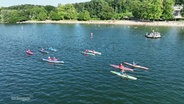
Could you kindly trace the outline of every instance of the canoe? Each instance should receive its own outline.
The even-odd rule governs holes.
[[[95,56],[95,54],[94,53],[86,52],[81,52],[82,54],[87,55],[91,55]]]
[[[134,64],[128,63],[129,62],[124,62],[124,64],[128,65],[134,68],[140,68],[141,69],[148,70],[149,68],[142,66]]]
[[[63,61],[55,60],[51,60],[45,59],[43,58],[42,60],[50,63],[63,64],[65,62]]]
[[[94,51],[92,50],[88,50],[88,52],[95,54],[101,55],[101,52]]]
[[[34,53],[30,51],[26,51],[27,54],[29,55],[33,55]]]
[[[123,69],[118,66],[120,65],[118,65],[111,64],[109,65],[115,68],[121,69]],[[124,68],[123,66],[124,70],[130,71],[133,71],[133,69],[125,67]]]
[[[137,78],[126,74],[120,74],[120,72],[112,71],[110,71],[110,72],[119,76],[123,78],[125,78],[133,80],[137,80]]]
[[[44,54],[48,54],[50,52],[46,51],[40,50],[38,51]]]

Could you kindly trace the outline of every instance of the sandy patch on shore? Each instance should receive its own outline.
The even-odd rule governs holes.
[[[162,21],[146,22],[137,21],[129,20],[95,20],[85,21],[69,20],[51,21],[53,20],[39,21],[34,21],[30,20],[30,21],[19,22],[22,23],[51,23],[66,24],[77,24],[75,23],[80,24],[110,24],[125,25],[137,25],[152,26],[177,26],[181,27],[184,26],[184,22],[182,21]]]

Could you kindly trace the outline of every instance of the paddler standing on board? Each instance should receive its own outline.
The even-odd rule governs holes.
[[[120,71],[121,69],[120,74],[124,74],[125,70],[124,71],[124,67],[121,62],[119,65]]]
[[[91,31],[90,37],[93,38],[93,33]]]

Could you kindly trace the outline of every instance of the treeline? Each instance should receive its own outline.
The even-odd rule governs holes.
[[[13,23],[25,21],[30,20],[36,20],[40,21],[47,20],[81,20],[85,21],[94,19],[95,20],[113,20],[132,19],[153,20],[172,20],[173,18],[173,5],[178,4],[184,4],[184,0],[130,0],[92,0],[89,2],[79,3],[73,4],[69,4],[63,5],[59,4],[58,7],[51,6],[29,5],[22,5],[7,7],[0,8],[0,16],[1,22],[6,23]]]

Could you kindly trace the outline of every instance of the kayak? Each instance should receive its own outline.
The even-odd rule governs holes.
[[[95,56],[95,54],[94,53],[86,52],[81,52],[82,54],[87,55],[91,55]]]
[[[128,63],[129,62],[124,62],[124,64],[128,65],[135,68],[140,68],[146,70],[150,69],[149,68],[142,66],[134,64]]]
[[[95,54],[101,55],[101,52],[94,51],[92,50],[88,50],[88,52]]]
[[[57,50],[51,47],[47,48],[51,51],[52,51],[56,52]]]
[[[49,52],[48,51],[40,50],[38,51],[44,54],[48,54]]]
[[[51,63],[63,64],[64,62],[64,61],[52,60],[44,59],[44,58],[41,60]]]
[[[137,78],[126,74],[120,74],[120,72],[112,71],[110,71],[110,72],[119,76],[123,78],[125,78],[133,80],[137,80]]]
[[[34,53],[30,51],[26,51],[27,54],[29,55],[33,55]]]
[[[124,70],[131,71],[133,71],[133,69],[125,67],[120,68],[119,65],[110,64],[111,67],[112,65],[112,67],[121,69],[124,68]]]

